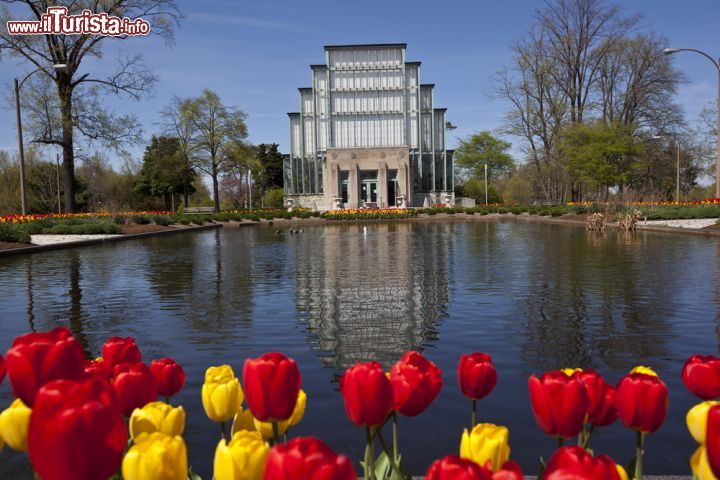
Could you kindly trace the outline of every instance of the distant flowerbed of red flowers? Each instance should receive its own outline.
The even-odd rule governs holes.
[[[667,201],[648,201],[628,202],[624,202],[625,205],[638,206],[686,206],[709,205],[720,205],[720,198],[709,198],[704,200],[683,202]],[[601,202],[583,201],[585,202],[568,202],[567,206],[580,205],[590,205]]]
[[[187,449],[183,436],[186,414],[182,406],[173,406],[170,401],[185,385],[186,373],[171,357],[144,362],[134,338],[110,337],[96,359],[86,359],[80,344],[66,328],[18,336],[0,362],[0,384],[7,373],[15,401],[0,414],[0,445],[26,454],[39,479],[105,480],[121,473],[124,480],[183,480],[200,477],[189,471]],[[208,367],[200,394],[206,416],[222,428],[213,463],[214,479],[319,480],[355,480],[357,476],[353,461],[312,436],[288,439],[288,430],[302,420],[309,399],[302,389],[302,376],[296,361],[277,351],[244,360],[241,383],[229,364]],[[597,479],[628,480],[628,473],[608,455],[594,453],[591,446],[592,433],[619,420],[637,436],[633,478],[642,480],[645,437],[661,428],[668,411],[668,388],[650,367],[638,366],[613,386],[592,369],[570,368],[529,376],[529,402],[539,429],[557,440],[558,448],[538,475],[541,480]],[[409,476],[399,454],[397,416],[412,418],[422,414],[435,400],[444,384],[443,371],[418,351],[409,351],[387,371],[377,362],[359,363],[347,369],[338,382],[348,420],[365,434],[365,455],[361,465],[365,480],[401,480]],[[476,402],[492,393],[499,376],[489,354],[477,352],[461,356],[457,370],[458,389],[471,403],[470,423],[460,438],[458,451],[433,462],[425,474],[428,480],[523,480],[519,464],[512,462],[508,428],[490,423],[475,423]],[[704,401],[687,412],[687,426],[699,446],[689,463],[696,479],[720,478],[720,401],[720,357],[694,355],[686,361],[680,376],[688,389]],[[392,442],[386,441],[386,427],[392,429]],[[564,446],[564,442],[577,437],[576,445]]]
[[[53,213],[49,214],[38,214],[14,215],[0,216],[0,223],[24,223],[36,221],[49,218],[56,219],[83,218],[98,218],[118,216],[143,215],[171,215],[175,212],[163,211],[137,211],[135,212],[106,212],[84,213],[60,214]]]

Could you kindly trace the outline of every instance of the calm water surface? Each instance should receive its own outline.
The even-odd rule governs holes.
[[[528,375],[567,366],[595,368],[614,383],[637,363],[653,366],[671,388],[669,417],[664,426],[647,441],[649,473],[689,473],[686,464],[695,444],[684,427],[684,413],[695,402],[679,381],[682,363],[692,352],[717,353],[720,271],[720,243],[712,239],[682,235],[587,233],[582,228],[521,222],[451,221],[443,222],[368,223],[368,236],[361,236],[361,224],[306,227],[301,235],[274,235],[274,226],[209,231],[0,259],[0,348],[4,352],[17,334],[67,325],[83,343],[90,358],[98,355],[105,339],[112,335],[135,336],[147,360],[170,355],[182,364],[188,373],[187,386],[175,400],[189,411],[186,431],[191,467],[205,478],[211,478],[212,457],[220,429],[206,418],[199,401],[204,369],[211,365],[230,363],[239,376],[245,358],[278,349],[298,360],[309,399],[305,418],[291,434],[320,436],[339,451],[361,458],[364,434],[346,419],[337,381],[343,370],[357,361],[378,360],[388,367],[408,349],[420,349],[444,371],[445,386],[435,403],[420,417],[401,420],[400,443],[414,473],[424,473],[431,460],[458,450],[461,431],[469,421],[469,403],[458,391],[455,372],[460,353],[480,350],[490,352],[501,376],[495,392],[479,404],[479,418],[510,427],[512,454],[529,474],[535,472],[539,455],[548,458],[556,442],[540,433],[532,418],[526,385]],[[594,449],[626,463],[633,451],[634,434],[617,426],[601,430],[594,439]],[[0,478],[30,478],[24,457],[5,449],[0,455]],[[11,396],[6,382],[0,390],[0,401],[7,406]]]

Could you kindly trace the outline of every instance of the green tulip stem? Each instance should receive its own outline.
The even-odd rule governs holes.
[[[375,462],[374,447],[373,443],[374,433],[372,427],[366,427],[366,431],[368,450],[368,456],[366,466],[366,476],[367,480],[375,480]]]
[[[275,444],[279,443],[279,430],[277,421],[273,420],[272,422],[273,436],[274,442]]]
[[[557,448],[559,449],[563,447],[565,442],[565,438],[561,436],[558,436],[557,439]]]
[[[166,404],[171,405],[170,402],[170,397],[165,397],[165,400]]]
[[[222,421],[224,422],[220,422],[221,434],[223,439],[226,440],[227,440],[226,429],[226,422]]]
[[[643,455],[644,437],[644,433],[640,431],[637,431],[636,444],[636,459],[634,480],[643,480],[643,467],[642,463]]]
[[[384,452],[389,459],[392,458],[391,461],[392,472],[391,479],[403,479],[404,477],[400,467],[395,456],[391,457],[391,453],[387,444],[382,435],[382,432],[378,429],[377,434]]]
[[[476,424],[476,419],[477,401],[476,399],[472,399],[472,404],[471,421],[471,425],[470,431],[471,433]]]

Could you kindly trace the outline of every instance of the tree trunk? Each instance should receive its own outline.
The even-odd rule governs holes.
[[[67,213],[75,213],[75,192],[76,188],[74,170],[73,128],[72,109],[72,90],[69,84],[69,78],[65,79],[63,73],[58,80],[58,89],[59,93],[62,125],[63,170],[64,210]]]
[[[187,191],[184,191],[183,194],[183,198],[184,208],[190,207],[189,206],[189,195]]]
[[[212,173],[211,177],[212,177],[213,188],[214,204],[214,208],[215,212],[219,212],[220,210],[219,187],[217,166],[213,159],[212,169]]]

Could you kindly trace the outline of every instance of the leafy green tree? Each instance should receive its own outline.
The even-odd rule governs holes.
[[[459,187],[460,196],[472,198],[479,204],[485,204],[485,181],[477,178],[470,178]],[[496,189],[491,186],[488,186],[488,203],[500,203],[502,200]]]
[[[610,187],[618,187],[621,193],[631,178],[632,173],[638,167],[638,157],[644,150],[644,144],[634,141],[634,134],[635,126],[622,124],[618,121],[607,123],[599,121],[581,124],[575,123],[567,125],[562,129],[559,149],[561,155],[564,159],[569,170],[578,176],[580,180],[589,184],[599,190],[604,188],[606,197]]]
[[[282,188],[283,184],[283,158],[278,149],[279,145],[275,143],[271,144],[261,144],[257,145],[257,155],[261,169],[259,182],[263,192],[267,192],[270,188]]]
[[[488,131],[480,131],[460,140],[459,146],[454,153],[454,160],[465,178],[473,178],[484,179],[484,165],[488,164],[488,176],[491,178],[508,174],[513,172],[515,168],[515,163],[512,157],[508,152],[512,144],[494,136]]]
[[[141,169],[135,184],[135,190],[146,195],[164,198],[165,208],[169,210],[174,207],[174,195],[179,194],[186,195],[194,192],[193,182],[195,178],[195,174],[186,162],[180,148],[180,143],[177,138],[165,136],[153,136],[150,144],[146,148]]]

